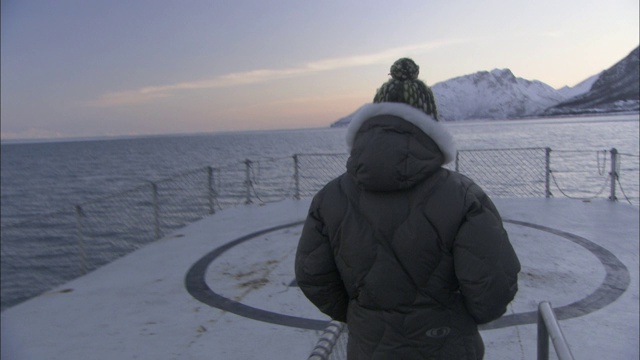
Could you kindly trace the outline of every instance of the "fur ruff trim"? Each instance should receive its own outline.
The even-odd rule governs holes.
[[[346,135],[346,140],[349,152],[353,145],[356,134],[362,125],[371,118],[382,115],[390,115],[399,117],[418,127],[436,143],[444,156],[444,164],[452,162],[455,158],[457,150],[451,134],[445,129],[443,125],[430,116],[419,110],[409,105],[401,103],[384,102],[382,103],[370,103],[366,104],[356,111],[348,127]]]

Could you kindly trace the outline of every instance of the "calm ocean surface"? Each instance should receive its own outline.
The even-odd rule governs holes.
[[[286,158],[298,153],[346,153],[343,128],[226,133],[81,141],[1,144],[1,214],[3,223],[17,221],[31,216],[54,212],[110,193],[122,191],[150,181],[156,181],[183,172],[205,166],[221,167],[247,159]],[[639,154],[639,114],[612,116],[502,121],[470,121],[445,124],[453,135],[459,149],[493,149],[535,147],[549,147],[553,150],[576,150],[593,151],[594,167],[598,166],[595,151],[616,148],[620,153],[634,155]]]
[[[70,141],[18,143],[3,143],[1,147],[1,189],[2,255],[2,305],[3,309],[47,289],[48,285],[65,283],[79,272],[75,231],[74,205],[87,203],[110,194],[117,193],[208,166],[222,168],[236,166],[244,161],[281,160],[287,165],[275,169],[289,180],[293,168],[292,155],[318,153],[327,154],[346,153],[345,128],[226,133]],[[640,115],[634,115],[498,121],[473,121],[446,123],[460,150],[531,148],[551,147],[551,169],[566,189],[550,188],[554,196],[573,195],[584,197],[592,193],[604,199],[609,195],[606,181],[610,165],[609,154],[602,151],[615,148],[621,153],[619,166],[620,184],[635,206],[639,203],[639,133]],[[86,245],[95,247],[87,251],[89,259],[94,255],[96,264],[110,261],[98,257],[116,253],[111,247],[116,240],[125,245],[131,240],[121,237],[126,236],[138,239],[135,233],[117,235],[108,228]],[[101,218],[119,215],[95,208],[91,214],[87,213],[83,221],[102,223]],[[56,218],[63,212],[69,214],[63,222],[42,222],[33,219]],[[617,195],[621,202],[626,200],[619,189]],[[241,172],[235,174],[241,185],[243,176]],[[278,189],[286,186],[278,183],[273,186]],[[134,204],[144,204],[143,200]]]

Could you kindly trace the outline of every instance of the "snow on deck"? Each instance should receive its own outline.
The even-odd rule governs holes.
[[[296,245],[310,200],[287,200],[263,206],[254,205],[225,210],[179,230],[164,238],[65,285],[2,312],[2,359],[255,359],[307,359],[328,319],[310,304],[295,285],[293,267]],[[549,300],[556,311],[563,332],[576,359],[639,359],[639,325],[638,256],[639,250],[638,207],[603,200],[590,202],[565,199],[495,199],[521,263],[520,291],[504,316],[480,330],[486,345],[486,359],[534,359],[536,355],[536,335],[535,312],[540,301]]]

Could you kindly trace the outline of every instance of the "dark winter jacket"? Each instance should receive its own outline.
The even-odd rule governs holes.
[[[444,169],[441,165],[455,158],[455,148],[450,136],[441,124],[412,106],[396,103],[367,104],[356,113],[347,132],[347,141],[351,148],[346,173],[327,184],[313,199],[298,246],[295,264],[296,279],[303,292],[320,310],[334,319],[348,323],[349,330],[348,359],[481,359],[485,349],[476,326],[502,316],[517,290],[517,276],[520,266],[496,208],[480,187],[463,175]]]

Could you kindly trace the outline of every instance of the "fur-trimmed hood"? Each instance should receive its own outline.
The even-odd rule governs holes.
[[[442,124],[437,121],[432,117],[417,109],[407,104],[401,103],[383,102],[385,103],[370,103],[363,106],[356,111],[347,129],[346,138],[348,149],[351,150],[356,135],[358,131],[366,121],[374,117],[382,115],[389,115],[399,117],[416,126],[421,130],[435,142],[444,156],[444,164],[452,162],[456,156],[456,147],[452,137]]]

